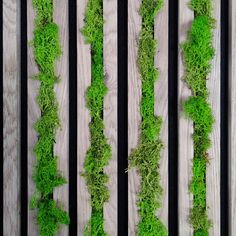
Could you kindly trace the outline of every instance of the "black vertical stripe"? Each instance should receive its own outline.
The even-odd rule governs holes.
[[[221,153],[220,151],[221,159],[220,163],[221,169],[221,178],[220,182],[221,188],[220,194],[221,198],[220,200],[221,206],[220,211],[221,209],[221,236],[225,236],[229,235],[229,196],[228,179],[229,181],[228,174],[229,161],[228,148],[228,134],[229,136],[228,127],[228,101],[229,103],[228,94],[229,70],[228,62],[229,63],[228,57],[229,55],[228,47],[229,33],[229,0],[221,0],[221,120],[220,118],[221,124],[221,138],[220,142],[221,146]]]
[[[20,55],[21,60],[20,65],[21,65],[20,78],[20,88],[21,100],[20,111],[21,125],[20,129],[21,135],[20,141],[21,149],[20,153],[21,157],[20,161],[21,173],[21,195],[20,193],[21,201],[21,235],[27,235],[28,217],[28,185],[27,187],[28,179],[28,172],[27,165],[28,161],[27,150],[27,123],[28,119],[27,114],[28,114],[27,109],[28,109],[27,102],[27,83],[28,79],[27,66],[27,0],[21,0],[21,13],[20,11],[21,17],[20,16],[21,24],[21,39],[20,43],[21,49],[21,57]]]
[[[0,235],[3,235],[3,3],[1,0],[0,7],[0,208],[1,206],[0,215]]]
[[[127,64],[128,46],[128,0],[118,0],[118,235],[123,236],[128,235],[128,175],[125,171],[128,166],[128,68]]]
[[[77,0],[70,0],[69,3],[69,214],[70,218],[69,233],[72,236],[77,236]]]
[[[169,123],[168,132],[169,139],[168,142],[168,151],[169,161],[168,165],[169,179],[169,203],[168,216],[169,236],[178,236],[178,0],[169,0],[169,40],[168,65],[168,125]]]

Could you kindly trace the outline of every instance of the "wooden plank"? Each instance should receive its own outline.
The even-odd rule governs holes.
[[[208,212],[209,219],[212,219],[213,227],[209,231],[210,236],[220,236],[220,95],[220,80],[221,82],[220,73],[220,12],[220,1],[214,0],[213,3],[214,8],[213,15],[216,20],[216,26],[214,30],[214,38],[213,45],[215,49],[216,54],[212,62],[212,71],[207,82],[207,86],[210,94],[209,101],[213,110],[215,121],[213,131],[211,135],[212,145],[208,152],[210,161],[209,165],[207,167],[206,180],[207,190],[206,188]]]
[[[28,201],[30,201],[35,190],[35,185],[32,179],[32,171],[35,164],[36,158],[33,149],[36,143],[37,139],[37,134],[33,128],[34,124],[40,116],[40,110],[37,104],[36,99],[37,93],[38,95],[39,82],[31,79],[31,77],[38,73],[38,69],[35,62],[32,47],[28,44]],[[32,41],[33,37],[34,22],[33,20],[35,17],[35,13],[32,4],[32,0],[27,0],[27,33],[28,41]],[[28,214],[28,235],[34,236],[38,236],[38,228],[36,224],[36,212],[29,209]]]
[[[138,42],[139,34],[141,27],[141,18],[139,14],[139,8],[142,0],[129,0],[128,3],[128,60],[128,117],[128,143],[129,155],[131,150],[136,147],[138,141],[139,135],[139,127],[141,119],[140,116],[140,112],[141,88],[141,82],[139,73],[138,68],[136,63],[137,59]],[[138,215],[136,203],[137,203],[137,195],[139,188],[139,179],[137,174],[135,170],[131,169],[128,174],[128,208],[129,212],[128,219],[129,223],[128,224],[129,229],[128,230],[129,235],[132,236],[136,234],[136,226],[139,220]]]
[[[61,172],[65,178],[69,181],[69,136],[68,137],[69,131],[69,67],[68,44],[68,37],[69,39],[68,30],[68,1],[64,0],[54,0],[54,22],[59,26],[60,34],[60,41],[62,48],[63,53],[57,63],[56,71],[60,78],[60,81],[55,87],[56,94],[59,105],[59,115],[61,123],[61,129],[57,133],[56,138],[56,142],[54,148],[55,153],[58,157],[58,167]],[[69,192],[68,183],[58,188],[56,188],[54,192],[54,199],[63,204],[65,210],[68,211],[69,207]],[[57,235],[64,236],[69,235],[68,226],[62,225],[61,229]]]
[[[182,80],[184,73],[184,69],[181,50],[179,52],[179,77],[178,100],[179,123],[178,121],[179,129],[179,144],[178,142],[179,150],[179,188],[179,235],[189,236],[193,235],[193,230],[189,223],[189,217],[190,209],[192,205],[192,194],[189,193],[189,184],[191,183],[192,175],[193,142],[192,139],[193,129],[193,125],[191,121],[186,119],[183,115],[182,107],[182,103],[191,95],[190,91]],[[194,13],[190,10],[188,6],[189,0],[184,0],[179,2],[179,45],[186,40],[187,32],[190,29],[192,21],[194,17]]]
[[[80,31],[84,24],[84,17],[85,11],[87,4],[87,0],[77,0],[77,28],[78,26],[77,35],[77,59],[78,57],[77,68],[78,75],[77,84],[78,93],[77,101],[77,105],[78,133],[77,131],[78,143],[77,147],[78,149],[78,186],[78,196],[77,200],[78,204],[78,235],[83,235],[85,227],[89,219],[91,214],[90,199],[84,178],[81,176],[81,172],[84,171],[84,164],[85,156],[90,144],[89,137],[89,124],[90,120],[89,111],[86,107],[85,96],[86,91],[91,82],[91,63],[90,46],[87,44],[85,44],[84,37]]]
[[[236,75],[236,18],[236,2],[233,0],[231,0],[229,8],[230,21],[229,30],[230,34],[229,41],[229,99],[230,103],[229,108],[229,162],[229,185],[230,189],[229,194],[230,192],[229,201],[229,214],[230,236],[234,236],[236,233],[236,223],[235,225],[236,219],[236,79],[235,81]]]
[[[108,235],[117,236],[117,194],[118,196],[117,187],[117,0],[103,0],[103,12],[105,24],[104,25],[104,67],[106,79],[106,85],[108,88],[108,93],[104,100],[104,112],[105,134],[108,139],[108,143],[112,146],[112,159],[109,164],[109,166],[105,168],[105,171],[108,175],[110,179],[108,185],[110,193],[110,197],[109,202],[104,205],[104,209],[105,229]]]
[[[20,11],[19,13],[20,6],[20,2],[16,0],[3,0],[3,181],[3,200],[4,198],[3,207],[3,234],[6,236],[12,236],[19,235],[20,231],[20,152],[20,75]]]
[[[165,5],[157,15],[155,23],[155,37],[158,43],[158,49],[155,58],[155,65],[158,69],[160,73],[160,76],[158,80],[155,85],[155,111],[156,115],[161,116],[163,121],[161,133],[161,139],[163,142],[165,147],[161,153],[160,167],[161,179],[161,185],[163,189],[163,193],[162,206],[158,212],[158,216],[168,229],[168,1],[165,1]]]

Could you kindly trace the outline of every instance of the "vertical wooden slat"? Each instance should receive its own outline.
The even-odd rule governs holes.
[[[139,9],[141,0],[129,0],[128,3],[128,59],[128,143],[129,155],[131,150],[136,147],[139,135],[140,116],[139,109],[140,102],[141,96],[141,82],[139,73],[138,68],[136,63],[137,59],[138,42],[139,34],[141,27],[141,18],[139,14]],[[137,174],[135,170],[131,169],[128,174],[128,206],[129,214],[128,218],[129,222],[129,236],[135,236],[136,226],[138,222],[138,215],[136,203],[137,201],[137,195],[139,187],[139,179]]]
[[[182,80],[184,73],[183,58],[182,58],[181,49],[179,52],[179,67],[178,96],[179,100],[178,103],[179,109],[178,107],[179,119],[178,126],[179,132],[179,170],[178,169],[179,177],[179,234],[180,235],[188,236],[193,235],[193,231],[189,223],[189,219],[190,209],[192,206],[192,196],[189,191],[189,184],[191,183],[192,175],[193,142],[192,139],[193,129],[193,125],[191,121],[186,119],[183,115],[182,107],[182,103],[191,95],[190,91]],[[187,32],[190,28],[194,15],[193,11],[190,10],[188,6],[189,0],[179,1],[179,44],[183,43],[186,40]]]
[[[89,219],[91,214],[91,210],[89,196],[85,181],[83,177],[81,176],[81,172],[84,171],[84,164],[85,156],[90,144],[89,137],[89,127],[90,117],[88,109],[86,107],[85,97],[86,91],[91,82],[91,63],[90,46],[87,44],[85,44],[84,37],[80,31],[84,24],[84,17],[85,11],[87,4],[87,0],[78,0],[77,3],[77,59],[77,71],[78,75],[77,84],[77,106],[78,132],[77,130],[78,144],[77,148],[78,150],[78,186],[78,198],[77,202],[78,206],[78,235],[83,235],[85,227]]]
[[[40,110],[37,104],[36,99],[37,93],[38,95],[39,82],[30,78],[38,73],[38,69],[35,63],[32,47],[28,43],[28,201],[30,201],[35,190],[35,185],[32,179],[32,171],[35,164],[36,159],[34,154],[33,149],[37,140],[37,134],[33,128],[34,124],[40,116]],[[35,14],[32,4],[32,0],[27,0],[27,35],[28,41],[32,41],[33,37],[34,22]],[[28,235],[34,236],[38,236],[38,228],[36,224],[36,212],[29,209],[28,214]]]
[[[105,22],[104,27],[104,68],[106,79],[106,85],[108,88],[108,93],[105,97],[104,102],[104,114],[105,134],[108,139],[108,143],[112,146],[112,158],[109,164],[105,169],[105,170],[109,177],[109,183],[108,185],[110,193],[110,197],[109,202],[104,205],[104,209],[105,229],[108,235],[116,236],[117,234],[117,180],[117,0],[103,0],[103,13]]]
[[[216,54],[212,62],[212,71],[207,82],[207,86],[210,94],[209,99],[210,104],[212,108],[215,120],[213,131],[211,135],[212,145],[209,151],[209,165],[207,166],[206,181],[207,188],[206,190],[208,211],[208,215],[210,220],[212,220],[213,226],[209,231],[210,236],[220,236],[220,1],[214,0],[213,3],[213,9],[214,7],[213,15],[216,20],[216,26],[214,30],[214,37],[213,46],[215,49]]]
[[[160,73],[160,76],[158,80],[155,85],[155,112],[157,115],[162,117],[163,123],[161,133],[161,139],[164,144],[164,148],[161,154],[160,166],[161,180],[161,185],[163,189],[162,204],[160,211],[159,210],[158,215],[163,223],[168,229],[168,1],[165,1],[164,6],[158,14],[156,19],[155,26],[155,38],[157,39],[158,45],[157,51],[155,59],[155,65],[158,69]]]
[[[56,142],[54,148],[55,153],[58,157],[58,167],[61,172],[65,178],[69,181],[68,177],[69,165],[69,139],[68,135],[69,125],[69,107],[69,86],[68,55],[68,1],[64,0],[54,0],[54,22],[59,26],[60,36],[60,41],[63,53],[57,63],[56,74],[59,75],[60,81],[56,86],[55,89],[59,106],[59,116],[61,124],[61,129],[57,131]],[[68,188],[68,183],[58,188],[56,188],[54,192],[54,199],[62,203],[65,210],[68,211],[68,199],[69,195]],[[64,236],[68,235],[68,226],[63,225],[61,229],[57,235]]]
[[[236,233],[236,223],[235,225],[236,219],[236,79],[235,81],[236,75],[236,3],[234,0],[230,0],[229,12],[230,18],[229,33],[230,31],[229,46],[229,99],[230,103],[229,108],[229,162],[229,184],[230,192],[229,201],[230,199],[229,206],[229,211],[230,219],[229,217],[230,231],[230,236],[234,236]]]
[[[3,156],[3,177],[4,183],[3,190],[4,192],[3,197],[4,201],[3,206],[3,222],[4,226],[3,228],[5,236],[12,236],[19,235],[20,231],[20,177],[19,179],[20,173],[20,118],[20,11],[20,1],[14,0],[3,0]]]

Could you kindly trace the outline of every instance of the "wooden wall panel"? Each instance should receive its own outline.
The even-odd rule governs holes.
[[[155,112],[157,115],[162,117],[163,123],[161,133],[161,139],[164,144],[164,148],[161,154],[160,168],[161,178],[161,185],[163,189],[163,193],[162,206],[158,214],[161,220],[168,229],[168,167],[168,1],[165,1],[164,6],[158,14],[156,19],[155,26],[155,38],[157,39],[158,45],[157,51],[155,59],[155,65],[158,69],[160,73],[160,76],[158,80],[155,85]]]
[[[212,219],[213,227],[209,231],[210,236],[220,236],[220,84],[221,80],[220,73],[220,15],[220,1],[214,0],[214,10],[213,15],[216,20],[216,27],[214,31],[214,38],[213,45],[215,49],[216,54],[212,62],[212,71],[207,81],[207,85],[210,95],[209,99],[211,107],[212,107],[215,120],[213,131],[211,135],[212,145],[208,152],[209,154],[210,163],[207,167],[206,181],[207,187],[207,206],[209,207],[208,212],[209,219]]]
[[[68,38],[69,38],[68,31],[68,0],[54,0],[54,22],[59,26],[60,34],[60,41],[63,53],[57,62],[56,72],[60,79],[60,81],[55,87],[56,94],[59,105],[59,116],[61,124],[61,128],[57,132],[56,138],[56,142],[54,147],[54,151],[58,157],[58,168],[69,183],[69,133],[69,71]],[[69,186],[70,185],[66,184],[54,190],[54,199],[63,204],[64,209],[68,212],[69,208]],[[60,230],[58,234],[60,236],[68,236],[68,226],[62,225]]]
[[[103,11],[105,24],[104,25],[104,68],[106,83],[107,88],[108,86],[108,93],[105,97],[104,102],[104,114],[105,134],[108,139],[108,143],[112,146],[112,158],[109,164],[105,169],[105,171],[108,175],[110,179],[108,185],[110,193],[110,197],[109,202],[104,205],[104,209],[105,229],[108,235],[117,236],[117,194],[118,196],[117,187],[117,0],[103,0]]]
[[[236,233],[236,223],[235,225],[236,219],[236,79],[235,81],[236,75],[236,3],[234,0],[230,0],[229,13],[229,18],[230,22],[229,27],[230,32],[229,43],[229,102],[230,100],[229,109],[229,165],[229,189],[230,187],[229,195],[230,193],[229,200],[229,211],[230,219],[229,217],[230,232],[230,236],[234,236]]]
[[[20,2],[17,0],[3,0],[3,158],[3,200],[4,198],[3,207],[3,232],[5,236],[12,236],[19,235],[20,231]]]
[[[189,212],[192,205],[192,196],[189,191],[189,184],[191,183],[192,175],[193,142],[192,139],[193,129],[193,125],[191,121],[186,119],[183,114],[182,107],[183,101],[185,101],[191,94],[190,90],[187,88],[186,84],[181,80],[184,75],[184,69],[181,50],[179,50],[179,65],[178,96],[179,99],[178,104],[179,108],[178,109],[179,123],[178,121],[179,129],[179,167],[179,184],[178,182],[179,190],[179,235],[189,236],[193,236],[193,231],[189,223]],[[187,32],[190,28],[194,16],[193,12],[188,7],[188,0],[179,1],[179,45],[186,40]]]
[[[129,0],[128,3],[128,60],[128,143],[129,155],[131,150],[136,147],[139,135],[140,116],[139,109],[140,102],[141,96],[141,83],[139,73],[136,62],[137,60],[137,54],[139,33],[141,28],[141,18],[138,11],[140,6],[141,0]],[[128,173],[128,210],[129,214],[128,217],[129,236],[135,236],[136,225],[138,224],[138,215],[136,203],[137,201],[137,195],[139,187],[139,180],[136,171],[132,168]]]
[[[84,169],[83,168],[84,164],[85,156],[90,144],[89,137],[89,127],[88,127],[90,120],[89,111],[86,107],[85,97],[86,91],[91,82],[91,65],[90,46],[87,44],[85,44],[84,37],[80,31],[84,24],[84,17],[85,11],[87,4],[87,0],[78,0],[77,3],[77,61],[77,71],[78,75],[77,82],[77,126],[78,124],[77,136],[78,142],[77,147],[78,153],[77,166],[78,164],[77,185],[78,196],[77,201],[78,207],[77,211],[78,223],[78,235],[83,235],[85,227],[89,219],[91,214],[91,210],[89,196],[86,185],[85,180],[81,175],[81,173]]]

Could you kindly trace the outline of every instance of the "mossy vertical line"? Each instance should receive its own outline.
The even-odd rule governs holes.
[[[34,150],[36,157],[36,165],[33,171],[33,179],[36,186],[36,190],[31,202],[31,207],[37,209],[37,224],[39,225],[40,235],[45,236],[54,236],[60,225],[61,224],[69,224],[69,218],[67,214],[58,203],[53,200],[53,192],[54,188],[66,183],[66,181],[61,175],[57,169],[57,157],[54,153],[54,147],[56,132],[60,125],[58,113],[58,104],[54,90],[55,83],[58,82],[58,77],[55,73],[55,62],[62,53],[59,41],[59,30],[57,25],[53,21],[53,0],[33,0],[33,5],[36,11],[34,35],[33,41],[31,43],[33,48],[35,60],[39,69],[39,73],[33,77],[41,82],[40,83],[39,93],[37,97],[37,101],[41,111],[41,118],[35,123],[34,127],[38,135],[38,140],[35,146]]]
[[[91,208],[92,206],[91,218],[86,227],[85,231],[85,235],[101,236],[106,234],[104,227],[103,207],[105,202],[107,202],[109,198],[109,192],[107,187],[108,177],[104,172],[104,167],[107,166],[112,155],[111,148],[108,144],[104,134],[103,111],[103,107],[104,97],[108,90],[105,84],[104,68],[103,61],[103,1],[101,0],[89,0],[88,3],[85,15],[85,25],[82,30],[85,37],[86,42],[91,45],[91,79],[92,77],[91,85],[87,91],[86,98],[87,106],[90,111],[91,121],[89,126],[90,130],[90,140],[91,142],[89,150],[87,152],[84,167],[84,171],[83,175],[86,181],[91,200]]]
[[[129,158],[129,166],[137,169],[141,179],[140,191],[138,195],[139,198],[137,203],[139,211],[140,220],[138,226],[137,235],[144,236],[163,236],[167,235],[167,230],[163,224],[157,216],[157,211],[161,206],[162,187],[160,185],[160,176],[159,169],[160,153],[163,147],[163,143],[160,139],[160,133],[162,121],[160,117],[155,116],[154,111],[155,100],[154,97],[154,85],[159,75],[157,70],[154,65],[154,58],[156,51],[157,43],[154,37],[154,24],[156,15],[164,3],[162,0],[142,0],[140,10],[140,14],[142,18],[142,25],[138,47],[138,61],[137,59],[142,85],[142,95],[141,99],[140,112],[142,120],[140,125],[141,129],[141,134],[139,140],[138,147],[133,150]]]
[[[186,73],[183,79],[191,90],[192,91],[192,95],[183,105],[186,116],[193,120],[194,126],[193,143],[194,143],[193,174],[192,181],[190,187],[190,191],[193,195],[193,207],[190,213],[190,222],[194,230],[194,235],[208,236],[208,231],[212,224],[207,215],[206,191],[206,176],[207,166],[209,162],[208,154],[208,150],[211,144],[210,135],[212,131],[214,120],[213,113],[208,100],[209,94],[206,84],[207,78],[211,70],[211,62],[214,56],[213,39],[213,30],[215,23],[212,14],[212,0],[190,0],[190,8],[194,11],[195,15],[190,31],[189,29],[187,40],[182,45],[182,49]]]

